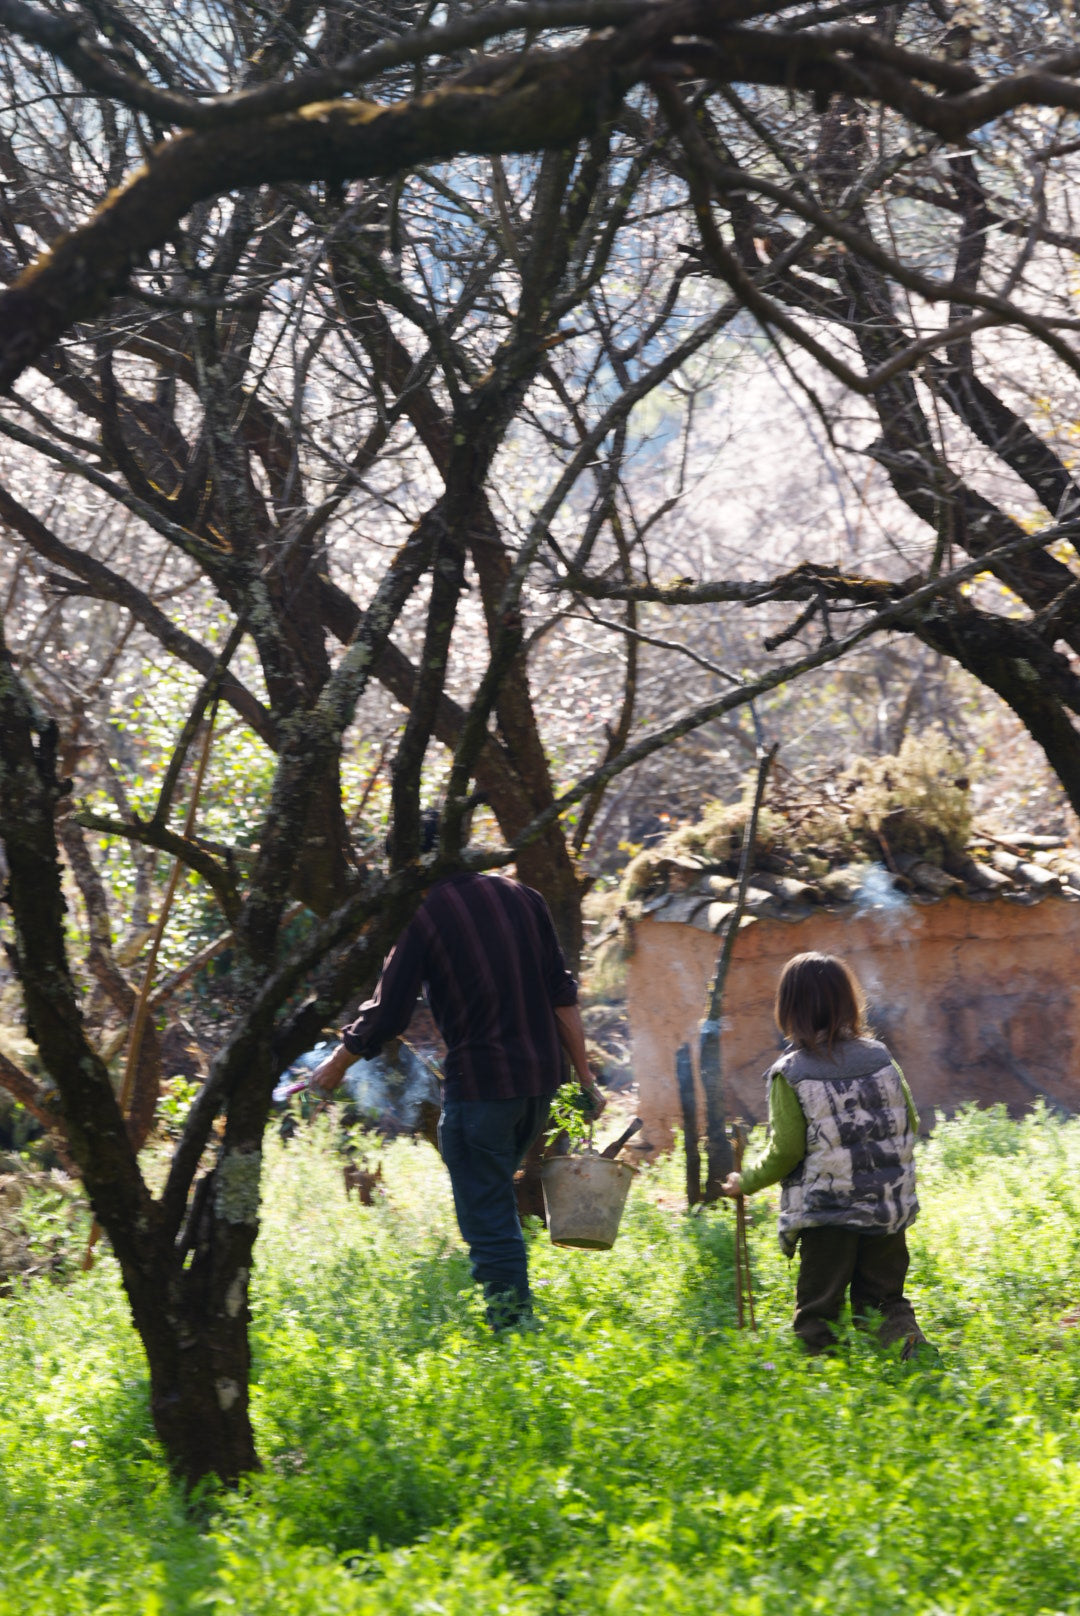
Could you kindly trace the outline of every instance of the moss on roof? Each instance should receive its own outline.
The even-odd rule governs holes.
[[[925,903],[956,892],[979,900],[999,895],[1028,903],[1056,891],[1072,898],[1080,894],[1080,863],[1075,852],[1048,853],[1059,839],[1016,834],[1013,842],[973,836],[970,784],[963,761],[938,730],[905,740],[897,754],[857,760],[836,774],[808,784],[780,771],[774,772],[759,821],[748,911],[797,921],[812,912],[812,906],[878,902],[893,887]],[[633,925],[646,913],[714,930],[722,929],[734,901],[743,837],[757,777],[748,774],[738,801],[708,803],[699,822],[680,826],[630,861],[617,888],[592,900],[590,918],[599,929],[597,966],[608,971],[633,948]]]
[[[962,761],[938,730],[905,739],[898,754],[857,760],[839,774],[808,789],[783,776],[772,782],[758,824],[754,864],[811,865],[815,877],[836,866],[868,861],[889,863],[895,853],[917,855],[939,865],[962,853],[971,831],[970,785]],[[620,901],[631,902],[646,894],[665,870],[683,858],[736,873],[756,776],[747,775],[740,799],[733,803],[710,802],[696,824],[680,826],[658,844],[642,851],[627,865],[620,888]]]

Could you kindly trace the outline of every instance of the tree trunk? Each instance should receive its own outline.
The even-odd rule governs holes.
[[[150,1368],[152,1419],[172,1469],[188,1487],[213,1474],[230,1486],[259,1465],[250,1418],[248,1385],[250,1368],[248,1286],[255,1235],[261,1161],[259,1153],[226,1153],[215,1170],[198,1184],[193,1212],[194,1252],[185,1251],[183,1243],[168,1254],[167,1277],[162,1286],[161,1308],[155,1319],[135,1316]]]
[[[110,1238],[150,1368],[153,1420],[171,1466],[189,1486],[212,1473],[231,1484],[257,1464],[248,1408],[248,1281],[257,1226],[262,1137],[271,1098],[270,1050],[249,1033],[242,1052],[235,1038],[226,1058],[247,1079],[232,1095],[219,1164],[197,1184],[184,1236],[175,1237],[187,1202],[187,1180],[182,1177],[173,1198],[180,1211],[150,1197],[107,1070],[86,1037],[65,953],[63,892],[55,831],[55,808],[66,791],[56,774],[57,727],[40,721],[0,639],[0,824],[9,863],[8,899],[15,922],[16,956],[31,1032],[60,1093],[65,1131],[95,1215]]]

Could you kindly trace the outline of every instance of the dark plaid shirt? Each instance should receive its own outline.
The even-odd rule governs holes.
[[[562,1080],[562,1058],[553,1007],[577,1003],[577,984],[568,969],[545,900],[531,888],[496,874],[464,874],[435,883],[385,961],[375,992],[343,1034],[345,1046],[360,1058],[371,1058],[386,1041],[405,1031],[422,986],[447,1048],[444,1072],[446,1097],[464,1100],[529,1098],[553,1093]]]

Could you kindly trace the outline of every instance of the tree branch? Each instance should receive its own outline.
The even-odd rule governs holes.
[[[85,810],[78,810],[73,817],[79,825],[102,834],[113,835],[169,854],[201,876],[214,893],[228,922],[235,925],[240,909],[241,900],[232,875],[198,843],[154,821],[132,820],[117,820]]]

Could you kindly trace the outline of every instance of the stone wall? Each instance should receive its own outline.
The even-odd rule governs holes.
[[[910,1083],[926,1129],[936,1108],[949,1112],[965,1102],[1004,1103],[1016,1115],[1041,1097],[1054,1106],[1080,1112],[1080,904],[1050,897],[1038,903],[976,902],[954,896],[925,906],[909,903],[899,911],[818,912],[796,924],[762,917],[743,924],[734,953],[725,996],[723,1046],[726,1115],[761,1122],[767,1113],[763,1074],[781,1045],[771,1016],[775,988],[783,964],[795,953],[815,949],[844,957],[863,982],[875,1030],[888,1042]],[[697,1031],[720,940],[693,926],[648,917],[637,924],[627,980],[633,1063],[639,1087],[642,1142],[654,1151],[667,1148],[681,1122],[675,1075],[675,1052],[681,1042],[690,1040],[696,1067]]]

